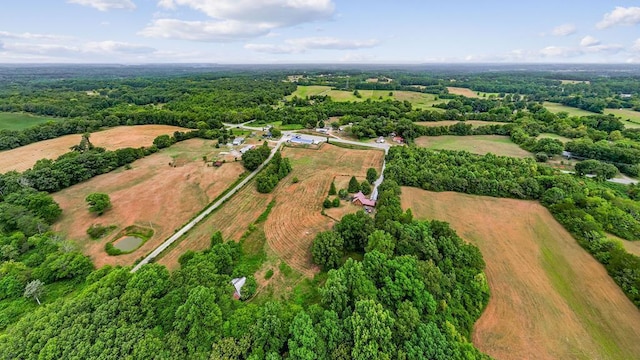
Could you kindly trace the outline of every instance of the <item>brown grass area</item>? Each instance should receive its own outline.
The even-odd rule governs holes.
[[[282,153],[292,161],[292,173],[282,180],[272,194],[259,194],[255,189],[255,182],[251,182],[225,204],[190,232],[185,240],[158,261],[172,269],[178,267],[178,257],[188,250],[203,250],[209,246],[209,238],[214,231],[221,231],[225,239],[237,241],[246,230],[266,208],[267,204],[274,198],[276,203],[264,225],[264,232],[267,240],[268,250],[273,252],[295,270],[311,278],[319,269],[312,263],[309,249],[317,232],[327,230],[334,224],[333,220],[321,214],[323,201],[326,197],[332,180],[346,178],[346,183],[353,174],[361,180],[365,178],[367,168],[373,167],[380,171],[384,152],[376,150],[351,150],[325,144],[318,150],[289,147],[285,147]],[[294,176],[300,181],[294,185],[291,181]],[[342,207],[350,206],[343,202]]]
[[[465,96],[471,98],[477,98],[479,97],[476,92],[472,90],[467,88],[455,87],[447,87],[448,91],[452,94]]]
[[[461,122],[465,124],[470,124],[475,128],[480,126],[491,125],[504,125],[508,123],[502,122],[491,122],[476,120],[457,121],[455,120],[444,120],[442,121],[431,121],[417,122],[414,124],[422,126],[429,127],[447,126],[454,125]]]
[[[108,264],[117,265],[131,265],[138,258],[149,252],[167,238],[211,201],[225,190],[245,170],[240,163],[228,163],[219,168],[209,167],[201,160],[203,155],[212,156],[218,150],[213,148],[211,140],[191,139],[174,145],[167,149],[134,162],[131,170],[120,169],[63,190],[53,195],[63,210],[63,215],[53,228],[79,244],[85,253],[91,257],[98,268]],[[113,239],[109,237],[97,241],[89,240],[86,231],[90,224],[117,225],[114,234],[127,226],[135,224],[153,228],[155,232],[153,237],[137,250],[130,254],[117,256],[108,256],[104,250],[105,243]],[[100,217],[89,214],[84,198],[91,192],[103,192],[109,194],[113,208]],[[178,164],[175,168],[167,164],[173,160]]]
[[[616,236],[611,234],[607,234],[608,237],[615,240],[619,241],[627,252],[628,252],[635,255],[640,256],[640,241],[629,241]]]
[[[36,161],[44,158],[51,159],[55,159],[65,153],[69,152],[71,147],[80,143],[81,138],[81,134],[74,134],[30,144],[14,149],[0,152],[0,173],[15,170],[20,172],[29,169],[34,165]],[[172,134],[176,131],[188,131],[188,129],[173,126],[161,125],[141,125],[139,126],[124,126],[112,128],[102,131],[92,133],[90,139],[93,144],[98,147],[103,147],[109,150],[114,150],[122,148],[148,146],[152,145],[155,138],[160,135],[167,134]]]
[[[473,342],[482,351],[498,359],[640,359],[640,311],[630,302],[597,261],[581,248],[566,230],[537,202],[474,196],[449,192],[437,193],[402,187],[402,206],[411,209],[417,218],[448,221],[461,237],[479,247],[487,264],[486,273],[492,295],[487,308],[476,324],[473,333]]]

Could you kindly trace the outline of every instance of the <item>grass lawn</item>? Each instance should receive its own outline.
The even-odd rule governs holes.
[[[476,136],[437,136],[433,137],[425,136],[414,139],[417,146],[435,150],[447,150],[466,151],[482,155],[489,153],[504,156],[523,158],[532,156],[532,154],[522,149],[512,142],[509,137],[505,136],[487,135],[480,135]]]
[[[640,128],[640,112],[629,109],[605,109],[605,114],[613,114],[618,117],[620,117],[624,125],[628,128]]]
[[[567,106],[557,103],[547,102],[543,102],[543,106],[553,113],[565,112],[572,116],[580,116],[597,115],[595,113],[577,108]]]
[[[542,133],[537,136],[537,139],[545,138],[556,139],[564,143],[565,143],[572,140],[572,139],[566,137],[551,133]]]
[[[43,123],[50,121],[56,121],[59,119],[53,118],[36,116],[24,113],[14,113],[0,112],[0,130],[4,129],[11,130],[20,130],[24,129]]]

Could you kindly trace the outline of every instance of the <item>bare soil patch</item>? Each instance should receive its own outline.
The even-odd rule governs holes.
[[[455,87],[447,87],[448,91],[452,94],[465,96],[471,98],[477,98],[479,97],[476,92],[472,90],[467,88]]]
[[[461,237],[479,247],[487,264],[486,273],[492,295],[487,308],[476,324],[473,333],[473,342],[482,351],[498,359],[640,359],[640,311],[632,304],[597,261],[581,248],[566,230],[537,202],[476,196],[448,192],[436,193],[413,188],[402,187],[402,206],[411,209],[417,218],[448,221]]]
[[[31,168],[37,160],[44,159],[54,159],[70,151],[71,146],[79,144],[81,139],[81,134],[74,134],[30,144],[14,149],[0,152],[0,173],[15,170],[20,172]],[[140,125],[138,126],[124,126],[112,128],[102,131],[92,133],[90,139],[93,144],[98,147],[103,147],[109,150],[114,150],[122,148],[131,147],[137,148],[144,146],[151,146],[155,138],[160,135],[167,134],[172,134],[176,131],[188,131],[188,129],[173,126],[161,125]]]
[[[220,194],[245,171],[240,163],[227,163],[218,168],[207,166],[202,160],[202,156],[212,157],[220,150],[213,148],[211,140],[191,139],[134,162],[131,170],[119,169],[65,189],[52,195],[64,211],[62,217],[54,226],[54,230],[65,233],[66,237],[78,243],[86,254],[90,256],[98,268],[107,265],[132,265],[134,261],[152,250]],[[115,257],[107,255],[104,249],[105,243],[114,239],[107,237],[96,241],[90,240],[86,232],[87,228],[94,223],[113,225],[117,227],[115,232],[135,224],[153,229],[155,234],[138,249],[131,253]],[[91,192],[103,192],[109,194],[113,207],[100,217],[93,216],[87,209],[84,198]],[[176,167],[169,166],[169,162],[174,162]]]

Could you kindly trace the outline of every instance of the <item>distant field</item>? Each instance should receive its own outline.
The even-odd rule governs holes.
[[[613,114],[618,117],[620,117],[624,125],[629,128],[640,128],[640,112],[629,109],[605,109],[605,114]]]
[[[557,103],[548,102],[544,102],[543,105],[546,108],[551,112],[555,113],[564,112],[568,113],[571,116],[582,116],[595,115],[595,113],[577,108],[567,106]]]
[[[12,170],[23,171],[32,167],[36,161],[45,158],[50,159],[54,159],[65,153],[69,152],[71,146],[79,144],[81,138],[81,134],[74,134],[30,144],[14,149],[0,152],[0,174]],[[176,131],[187,131],[188,129],[173,126],[163,125],[141,125],[139,126],[127,126],[117,127],[91,134],[90,141],[96,146],[105,148],[111,150],[128,147],[134,147],[149,146],[153,144],[153,141],[157,136],[165,134],[172,134]]]
[[[416,145],[429,149],[440,150],[449,150],[466,151],[482,155],[489,153],[505,156],[518,157],[523,158],[532,156],[532,154],[520,148],[506,136],[488,135],[479,135],[475,136],[425,136],[415,139]]]
[[[590,84],[590,81],[586,81],[572,80],[560,80],[562,84],[580,84],[578,83]]]
[[[572,139],[555,134],[551,133],[542,133],[537,136],[537,139],[546,138],[555,139],[565,143],[572,140]]]
[[[402,208],[411,208],[416,218],[448,221],[461,237],[479,247],[487,264],[486,272],[491,293],[488,307],[474,326],[473,342],[480,350],[498,359],[639,359],[640,350],[640,311],[632,304],[599,263],[580,246],[546,209],[536,202],[476,196],[448,192],[442,193],[427,192],[421,189],[402,187]]]
[[[477,92],[467,88],[455,87],[447,87],[448,91],[452,94],[465,96],[471,98],[477,98],[479,97],[477,93]]]
[[[20,130],[34,126],[43,123],[50,121],[56,121],[60,119],[47,117],[35,116],[30,114],[24,113],[16,113],[0,112],[0,130],[6,129],[7,130]]]
[[[330,229],[335,222],[322,214],[322,201],[326,198],[333,176],[356,176],[361,180],[365,178],[367,168],[373,167],[380,171],[384,152],[375,150],[351,150],[325,144],[318,150],[285,147],[282,155],[291,159],[292,165],[292,173],[282,180],[272,194],[259,194],[255,189],[254,182],[250,183],[213,214],[191,231],[177,247],[162,257],[159,262],[171,268],[176,268],[178,257],[188,250],[201,250],[209,247],[209,238],[214,231],[220,230],[225,238],[237,241],[250,225],[263,212],[270,201],[275,199],[275,205],[263,227],[269,249],[292,268],[308,277],[312,277],[318,270],[311,260],[310,247],[317,232]],[[358,210],[343,203],[344,210],[351,211]],[[291,183],[294,177],[299,179],[298,183]]]
[[[240,162],[229,162],[218,168],[207,166],[202,160],[202,156],[212,157],[221,151],[212,146],[212,140],[191,139],[176,144],[171,147],[134,162],[130,170],[119,169],[110,173],[101,175],[53,194],[54,199],[58,202],[63,210],[62,218],[54,225],[54,230],[64,233],[65,237],[78,243],[85,253],[90,256],[97,267],[108,265],[132,265],[136,259],[149,252],[172,234],[237,179],[244,169]],[[108,256],[104,249],[105,243],[113,239],[109,236],[99,240],[90,240],[86,233],[87,227],[97,223],[104,225],[116,225],[116,229],[111,235],[130,225],[136,225],[152,228],[155,232],[152,238],[131,254],[116,256]],[[113,208],[98,218],[89,212],[84,198],[91,192],[104,192],[110,196]],[[176,168],[168,165],[172,161],[176,163]]]
[[[417,125],[428,127],[448,126],[457,124],[458,123],[470,124],[475,128],[480,126],[491,125],[504,125],[509,123],[501,122],[493,122],[474,120],[459,121],[455,120],[444,120],[442,121],[433,121],[415,122],[416,126]]]
[[[360,99],[354,95],[353,91],[333,90],[328,86],[298,86],[296,91],[287,98],[295,96],[302,97],[317,95],[328,95],[335,101],[364,101],[368,99],[375,100],[382,100],[393,99],[401,101],[409,101],[414,107],[422,109],[427,108],[431,109],[432,105],[449,101],[447,100],[436,100],[437,95],[416,92],[406,91],[372,90],[357,90],[361,95]],[[438,112],[442,109],[432,108]],[[389,96],[390,91],[394,96]]]

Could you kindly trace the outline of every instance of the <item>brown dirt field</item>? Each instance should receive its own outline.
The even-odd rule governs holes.
[[[460,122],[455,120],[445,120],[441,121],[433,121],[417,122],[414,124],[422,126],[429,127],[447,126],[454,125]],[[487,125],[504,125],[508,123],[503,122],[491,122],[475,120],[467,120],[462,123],[473,125],[474,128]]]
[[[30,144],[14,149],[0,152],[0,173],[14,170],[19,171],[24,171],[32,167],[36,161],[45,158],[50,159],[54,159],[70,151],[71,146],[79,144],[81,139],[81,134],[74,134]],[[187,131],[188,129],[173,126],[161,125],[141,125],[139,126],[124,126],[112,128],[102,131],[92,133],[90,139],[93,144],[98,147],[103,147],[109,150],[114,150],[122,148],[148,146],[152,145],[155,138],[160,135],[167,134],[172,134],[176,131]]]
[[[472,90],[467,88],[453,87],[447,87],[448,91],[452,94],[465,96],[471,98],[477,98],[479,97],[476,92]]]
[[[310,247],[316,233],[320,231],[328,230],[335,222],[328,217],[321,215],[322,203],[327,195],[332,179],[346,177],[347,181],[353,174],[362,180],[366,177],[366,170],[371,167],[381,170],[384,152],[376,150],[351,150],[325,144],[318,150],[289,147],[284,147],[283,156],[290,158],[292,165],[292,173],[282,180],[272,194],[259,194],[255,189],[255,182],[251,182],[225,204],[189,233],[186,239],[158,261],[174,270],[178,265],[177,259],[188,250],[202,250],[208,248],[210,235],[216,230],[220,230],[226,239],[237,241],[246,230],[266,208],[267,204],[274,198],[276,203],[263,227],[269,247],[284,261],[295,270],[309,277],[313,276],[318,270],[311,260]],[[299,182],[294,184],[290,181],[294,177],[298,177]]]
[[[402,206],[411,209],[417,218],[448,221],[461,237],[479,247],[487,264],[486,273],[492,295],[487,308],[475,325],[472,342],[482,351],[498,359],[640,359],[640,311],[632,304],[597,261],[581,248],[566,230],[537,202],[474,196],[449,192],[437,193],[402,187]]]
[[[52,195],[64,211],[62,217],[54,226],[54,230],[62,232],[69,238],[78,243],[86,254],[90,256],[98,268],[107,265],[132,265],[136,259],[151,251],[221,193],[245,171],[240,163],[228,163],[219,168],[206,166],[201,159],[203,155],[212,156],[219,150],[213,148],[210,140],[192,139],[177,144],[133,163],[131,170],[120,169],[94,178],[56,193]],[[115,256],[108,256],[104,250],[105,243],[112,240],[112,236],[124,228],[134,224],[153,228],[155,232],[153,237],[137,250],[130,254]],[[84,198],[91,192],[103,192],[109,194],[113,207],[100,217],[89,214]],[[118,226],[108,237],[98,240],[90,240],[86,234],[86,228],[95,223]],[[167,164],[174,159],[178,167],[173,168]]]

